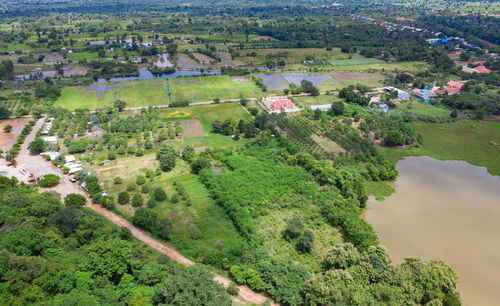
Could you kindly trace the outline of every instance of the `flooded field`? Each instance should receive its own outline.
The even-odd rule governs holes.
[[[500,239],[500,178],[487,173],[485,168],[474,166],[462,161],[441,161],[426,157],[409,157],[397,164],[400,175],[396,182],[396,192],[381,203],[373,199],[369,200],[366,212],[366,220],[373,225],[380,238],[382,245],[386,246],[394,263],[401,263],[404,257],[416,256],[429,260],[443,260],[457,272],[459,277],[459,288],[464,305],[497,305],[500,300]]]

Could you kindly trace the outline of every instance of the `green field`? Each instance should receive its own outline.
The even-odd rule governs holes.
[[[211,101],[217,98],[222,99],[234,99],[239,98],[241,94],[245,97],[259,97],[263,94],[260,88],[255,85],[252,81],[233,81],[229,76],[221,75],[215,76],[196,77],[177,79],[171,80],[170,85],[171,96],[173,102],[187,100],[191,102]]]
[[[86,59],[89,60],[98,59],[98,53],[96,52],[76,52],[68,54],[68,57],[75,61],[78,61]],[[110,58],[112,56],[111,54]]]
[[[313,105],[332,104],[333,102],[340,101],[344,101],[336,95],[321,95],[319,96],[300,96],[294,97],[292,98],[295,103],[302,107],[307,107]]]
[[[247,120],[251,120],[251,115],[246,112],[238,103],[221,103],[219,104],[200,105],[178,108],[168,108],[160,110],[160,118],[164,118],[164,120],[172,121],[190,119],[196,119],[205,120],[210,123],[216,120],[222,121],[229,118],[235,120],[243,119]]]
[[[424,103],[416,101],[410,102],[402,102],[401,104],[397,105],[397,109],[403,110],[412,113],[426,115],[436,116],[442,118],[449,118],[451,111],[441,104],[433,105],[430,103]]]
[[[127,107],[132,107],[156,105],[164,105],[168,104],[168,96],[167,92],[166,81],[162,79],[155,80],[144,80],[128,82],[121,82],[117,83],[118,89],[116,98],[126,102]]]
[[[95,109],[95,108],[108,106],[112,104],[114,94],[114,90],[110,84],[104,92],[99,98],[96,90],[90,90],[89,87],[65,87],[62,91],[61,95],[54,105],[56,107],[60,107],[65,108],[69,110],[74,110],[80,108]],[[98,85],[101,86],[106,86],[104,85]]]
[[[458,123],[437,124],[427,123],[420,123],[412,125],[416,130],[423,135],[423,145],[418,148],[409,150],[383,149],[383,151],[388,158],[394,162],[407,156],[419,156],[426,155],[441,160],[463,160],[474,165],[479,166],[486,167],[489,173],[493,175],[500,175],[500,123],[487,122],[462,121]]]
[[[373,64],[384,63],[384,61],[374,58],[353,58],[351,59],[332,59],[328,61],[328,62],[334,66],[347,66],[360,65]]]

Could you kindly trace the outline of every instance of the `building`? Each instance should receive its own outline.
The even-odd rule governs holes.
[[[460,82],[454,81],[450,81],[447,83],[447,87],[448,89],[453,88],[457,88],[461,89],[462,88],[464,84]]]
[[[483,66],[478,66],[474,68],[466,67],[468,66],[463,66],[461,71],[465,73],[471,74],[478,73],[491,73],[491,70]]]
[[[390,108],[385,104],[378,104],[378,107],[384,111],[385,112],[387,112]]]
[[[448,54],[448,57],[451,59],[459,59],[460,57],[460,53],[450,53],[452,54]]]
[[[433,98],[437,97],[437,94],[434,92],[430,90],[424,89],[426,90],[414,90],[414,93],[415,97],[423,101],[424,102],[428,102]]]
[[[290,98],[284,96],[280,96],[270,95],[270,96],[262,99],[262,101],[266,109],[269,113],[278,113],[283,111],[286,112],[296,112],[301,110],[289,99]]]
[[[58,144],[58,140],[56,136],[45,136],[41,138],[43,139],[42,140],[49,143],[51,145],[56,145]]]
[[[388,92],[392,92],[396,91],[398,93],[397,95],[397,99],[400,100],[406,100],[410,99],[410,94],[409,94],[406,92],[397,88],[390,86],[386,86],[384,89]]]
[[[314,110],[318,109],[322,111],[325,111],[331,109],[332,105],[330,104],[326,104],[322,105],[313,105],[308,108],[312,111],[316,111]]]

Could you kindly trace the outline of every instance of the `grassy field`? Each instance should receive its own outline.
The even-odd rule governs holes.
[[[395,190],[388,182],[382,181],[377,182],[375,181],[369,181],[365,182],[365,187],[367,191],[367,194],[370,195],[375,196],[377,201],[382,201],[387,197],[391,195]]]
[[[493,175],[500,175],[500,123],[487,122],[462,121],[458,123],[439,124],[423,123],[414,124],[413,126],[417,131],[423,135],[423,145],[418,148],[409,150],[383,149],[384,154],[391,160],[395,162],[407,156],[419,156],[426,155],[441,160],[463,160],[474,165],[479,166],[486,167],[489,173]]]
[[[156,105],[163,105],[168,104],[168,96],[167,92],[166,81],[161,79],[156,80],[146,80],[127,82],[121,82],[117,83],[118,87],[117,98],[126,102],[128,107],[132,107]]]
[[[449,118],[451,111],[444,106],[439,104],[437,105],[433,105],[430,103],[423,103],[416,101],[410,102],[403,102],[397,106],[397,108],[405,111],[409,111],[411,113],[426,115],[430,115],[439,117],[444,118]],[[408,106],[411,104],[410,109]]]
[[[386,71],[391,72],[396,69],[402,71],[409,71],[414,72],[423,71],[428,65],[427,63],[420,61],[414,61],[412,62],[400,62],[386,63],[386,62],[366,64],[358,64],[353,66],[345,65],[329,66],[331,71],[357,71],[361,72],[373,70]]]
[[[328,61],[328,62],[334,66],[349,66],[360,65],[375,64],[384,63],[383,61],[375,58],[353,58],[351,59],[332,59]]]
[[[89,87],[65,87],[62,91],[61,95],[54,105],[56,107],[61,107],[65,108],[69,110],[74,110],[79,108],[83,108],[94,109],[98,107],[102,107],[107,106],[112,104],[114,94],[114,90],[110,88],[105,90],[104,94],[99,97],[96,90],[90,90]]]
[[[250,120],[252,116],[246,112],[244,108],[239,105],[239,103],[221,103],[219,104],[200,105],[178,108],[169,108],[160,110],[160,117],[167,121],[173,121],[189,119],[200,119],[201,122],[205,121],[210,123],[216,120],[222,121],[229,118],[238,121],[239,119]]]
[[[217,98],[224,99],[232,99],[239,98],[241,94],[245,97],[258,97],[263,95],[262,91],[251,81],[233,81],[229,76],[221,75],[216,76],[194,77],[171,80],[170,85],[171,96],[173,102],[187,100],[191,102],[210,101]]]
[[[98,59],[99,57],[97,52],[74,52],[76,53],[72,53],[68,54],[68,57],[75,61],[78,61],[86,59],[89,60]],[[112,57],[112,53],[111,55],[108,57]]]
[[[302,107],[307,107],[313,105],[332,104],[333,102],[340,101],[344,101],[336,95],[321,95],[319,96],[302,96],[294,97],[292,98],[295,103]]]

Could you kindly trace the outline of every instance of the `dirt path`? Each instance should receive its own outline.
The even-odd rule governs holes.
[[[119,165],[111,166],[109,167],[96,169],[99,171],[104,171],[113,169],[120,168],[124,166],[125,165],[121,164]]]

